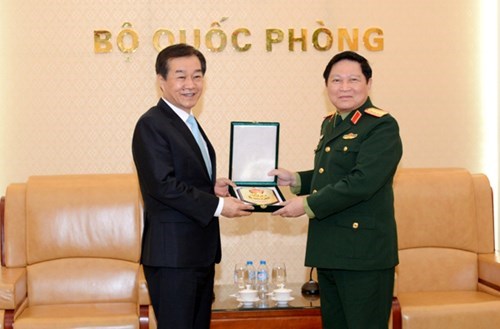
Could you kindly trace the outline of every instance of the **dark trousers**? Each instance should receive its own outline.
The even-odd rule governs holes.
[[[153,308],[156,316],[157,324],[157,329],[207,329],[210,327],[212,296],[213,296],[214,278],[215,270],[213,265],[206,268],[176,268],[154,267],[144,266],[144,271]]]
[[[318,278],[320,289],[320,295],[323,329],[378,329],[387,328],[391,310],[394,285],[394,268],[374,271],[357,271],[322,269],[318,269]]]

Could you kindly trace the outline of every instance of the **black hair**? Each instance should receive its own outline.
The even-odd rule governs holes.
[[[155,68],[156,68],[156,73],[160,75],[166,79],[169,69],[169,60],[173,58],[196,56],[199,60],[201,64],[202,74],[205,75],[206,69],[206,60],[203,54],[193,46],[181,43],[169,46],[160,51],[157,56]]]
[[[372,70],[366,58],[352,51],[345,51],[335,55],[329,62],[326,67],[324,71],[323,76],[325,80],[325,83],[327,83],[331,70],[334,65],[340,61],[344,60],[348,60],[357,62],[361,65],[361,70],[367,81],[367,83],[372,76]]]

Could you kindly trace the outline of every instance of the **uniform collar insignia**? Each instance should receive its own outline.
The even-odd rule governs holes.
[[[359,110],[356,110],[356,111],[352,117],[351,116],[351,121],[355,126],[361,117],[362,115],[362,114]]]

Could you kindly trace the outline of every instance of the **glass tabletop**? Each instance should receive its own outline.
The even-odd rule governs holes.
[[[303,283],[288,283],[285,288],[293,289],[291,295],[293,299],[285,303],[279,303],[273,299],[270,295],[265,299],[252,303],[244,304],[239,302],[236,295],[239,290],[233,285],[217,285],[214,287],[215,299],[212,305],[212,311],[237,311],[271,309],[290,309],[319,308],[320,305],[319,295],[313,296],[305,296],[301,294],[301,288]]]

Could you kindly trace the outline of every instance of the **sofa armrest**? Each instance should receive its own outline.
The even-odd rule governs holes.
[[[13,323],[15,315],[23,308],[22,306],[27,304],[27,274],[25,268],[12,268],[0,267],[0,309],[3,310],[3,318],[0,326],[5,329],[9,329],[13,328],[12,322]]]
[[[397,267],[394,275],[394,284],[393,293],[393,297],[397,297],[398,295],[398,276]]]
[[[478,257],[478,267],[479,283],[484,285],[499,292],[500,294],[500,252],[495,252],[497,253],[481,254]]]
[[[10,268],[2,267],[0,270],[0,309],[8,309],[12,310],[16,309],[27,296],[27,285],[26,268]]]
[[[139,287],[139,304],[142,305],[150,305],[150,300],[148,288],[143,269],[142,264],[139,271],[138,283]]]

